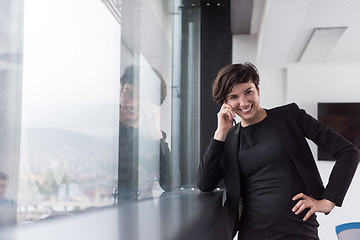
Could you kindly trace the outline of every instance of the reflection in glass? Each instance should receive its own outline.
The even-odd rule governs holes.
[[[157,196],[163,192],[175,189],[180,183],[179,161],[172,160],[171,146],[172,134],[171,102],[172,64],[171,60],[172,48],[172,15],[170,14],[172,1],[159,1],[133,0],[131,1],[121,1],[121,67],[122,71],[120,97],[120,116],[118,181],[119,201],[131,199],[142,199]]]
[[[119,168],[118,172],[119,190],[119,201],[126,199],[139,199],[152,197],[164,191],[169,191],[173,187],[172,181],[176,182],[176,174],[179,175],[177,165],[172,163],[170,150],[166,139],[168,135],[160,128],[160,106],[165,100],[167,93],[166,84],[160,73],[154,68],[147,64],[145,60],[141,57],[141,66],[136,66],[130,65],[125,70],[121,78],[120,109],[119,156]]]
[[[9,175],[4,172],[0,171],[0,228],[5,225],[12,224],[16,223],[16,213],[17,205],[15,200],[8,198],[5,196],[8,185]]]
[[[118,188],[120,199],[141,199],[158,196],[164,192],[184,186],[193,186],[194,173],[198,159],[198,126],[199,104],[198,97],[199,73],[198,36],[193,36],[198,31],[199,9],[194,10],[196,18],[186,18],[180,1],[140,0],[73,1],[69,0],[55,1],[34,0],[25,2],[15,0],[2,5],[0,19],[11,24],[0,25],[0,37],[2,41],[0,48],[0,102],[1,118],[0,133],[2,137],[0,169],[8,174],[6,198],[15,200],[17,207],[17,222],[25,223],[60,215],[68,215],[84,210],[113,205],[113,190]],[[127,77],[129,69],[133,72]],[[122,82],[128,77],[129,82]]]

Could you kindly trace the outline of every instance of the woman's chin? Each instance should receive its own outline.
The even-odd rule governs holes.
[[[139,121],[138,118],[132,115],[121,115],[120,118],[120,122],[126,125],[131,126],[137,126]]]

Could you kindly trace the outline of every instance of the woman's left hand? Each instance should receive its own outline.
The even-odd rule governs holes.
[[[306,221],[310,216],[316,212],[327,213],[328,213],[334,208],[335,204],[332,202],[326,199],[319,200],[313,199],[313,198],[302,193],[300,193],[293,197],[293,201],[299,200],[293,208],[292,210],[295,214],[299,214],[304,210],[308,208],[310,208],[310,209],[307,213],[303,219],[303,221]]]

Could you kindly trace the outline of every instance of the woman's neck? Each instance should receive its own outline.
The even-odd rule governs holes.
[[[261,121],[267,117],[267,115],[266,110],[261,107],[260,107],[255,115],[252,119],[246,120],[245,121],[243,120],[241,121],[241,125],[242,127],[246,127],[257,123]]]

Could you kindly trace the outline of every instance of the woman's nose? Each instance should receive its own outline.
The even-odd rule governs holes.
[[[126,105],[133,107],[138,107],[139,105],[140,100],[138,98],[134,97],[130,99],[129,98],[126,102]]]
[[[239,105],[242,106],[247,106],[248,102],[246,98],[247,97],[239,97]]]

